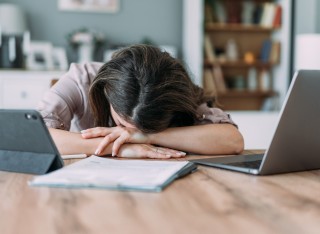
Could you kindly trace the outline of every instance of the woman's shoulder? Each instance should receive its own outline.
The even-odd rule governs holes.
[[[93,126],[89,103],[89,98],[88,96],[90,85],[98,72],[103,63],[95,63],[72,63],[69,69],[59,80],[56,84],[52,86],[50,90],[47,91],[42,99],[39,103],[37,108],[41,113],[47,126],[69,130],[71,125],[76,127],[77,129],[84,126],[88,127]],[[71,121],[75,115],[77,116],[76,121],[72,122]]]
[[[88,83],[90,84],[96,76],[99,70],[104,63],[98,62],[90,62],[86,63],[71,63],[70,67],[66,75],[67,76],[72,79],[76,79],[74,80],[78,82],[76,83]]]
[[[230,115],[221,109],[216,107],[207,107],[209,106],[206,103],[200,104],[197,110],[198,118],[197,124],[220,123],[227,123],[237,126],[235,122],[232,119]]]

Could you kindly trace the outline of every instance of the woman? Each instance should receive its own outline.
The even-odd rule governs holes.
[[[38,107],[61,154],[74,154],[79,153],[125,157],[139,157],[160,158],[183,157],[188,152],[199,154],[237,154],[243,150],[243,137],[230,117],[218,108],[210,108],[206,105],[209,100],[204,95],[202,89],[193,84],[183,65],[167,53],[161,51],[156,47],[144,45],[133,45],[115,53],[110,61],[104,64],[97,63],[77,64],[72,64],[69,71],[46,94]]]

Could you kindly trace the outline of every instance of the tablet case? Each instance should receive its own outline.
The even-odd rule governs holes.
[[[23,173],[38,174],[43,174],[57,169],[63,167],[63,161],[40,114],[34,110],[16,110],[0,109],[0,170]]]

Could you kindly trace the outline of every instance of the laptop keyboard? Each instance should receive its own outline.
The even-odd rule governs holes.
[[[241,162],[229,163],[225,164],[228,165],[233,166],[246,168],[259,169],[259,168],[261,164],[262,160],[257,160],[253,161]]]

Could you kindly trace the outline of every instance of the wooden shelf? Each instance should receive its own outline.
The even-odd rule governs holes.
[[[224,32],[222,31],[229,32],[242,32],[247,33],[251,32],[256,33],[262,32],[263,33],[268,33],[278,29],[279,28],[269,27],[263,27],[259,25],[253,25],[235,24],[231,24],[213,23],[207,23],[205,26],[205,30],[208,32]]]
[[[270,63],[268,62],[256,61],[252,63],[247,63],[244,61],[226,61],[224,62],[217,62],[217,65],[227,68],[248,68],[253,67],[267,69],[271,69],[275,64]],[[204,63],[204,67],[211,67],[215,66],[215,63],[213,63],[207,60],[205,60]]]
[[[253,91],[243,90],[245,91],[231,90],[226,91],[228,92],[218,94],[216,99],[217,101],[216,105],[220,108],[224,110],[260,110],[263,106],[263,104],[266,98],[272,97],[277,95],[277,93],[271,90],[269,91],[260,91],[262,90]]]
[[[277,93],[271,90],[269,91],[258,90],[254,91],[246,90],[234,90],[230,89],[225,92],[222,92],[218,94],[218,97],[225,97],[240,98],[244,97],[255,98],[260,97],[264,98],[268,97],[275,96]]]
[[[282,60],[280,55],[282,42],[273,34],[282,28],[281,24],[283,15],[281,4],[273,0],[255,0],[253,5],[255,10],[261,10],[261,15],[250,15],[252,24],[240,23],[248,21],[241,17],[243,13],[249,13],[240,6],[246,0],[232,0],[229,5],[214,5],[220,0],[214,0],[205,4],[203,31],[204,29],[203,84],[206,92],[213,95],[217,93],[217,106],[224,110],[261,110],[264,106],[266,100],[279,94],[272,90],[274,85],[274,67],[279,66]],[[269,14],[269,5],[274,14],[269,17],[263,17],[261,16]],[[225,18],[220,15],[220,8],[224,8],[226,13]],[[250,87],[257,87],[260,89],[251,92]],[[235,62],[228,58],[238,58]],[[264,91],[266,88],[271,91]],[[217,21],[224,22],[219,24]],[[248,63],[249,60],[254,62]]]

